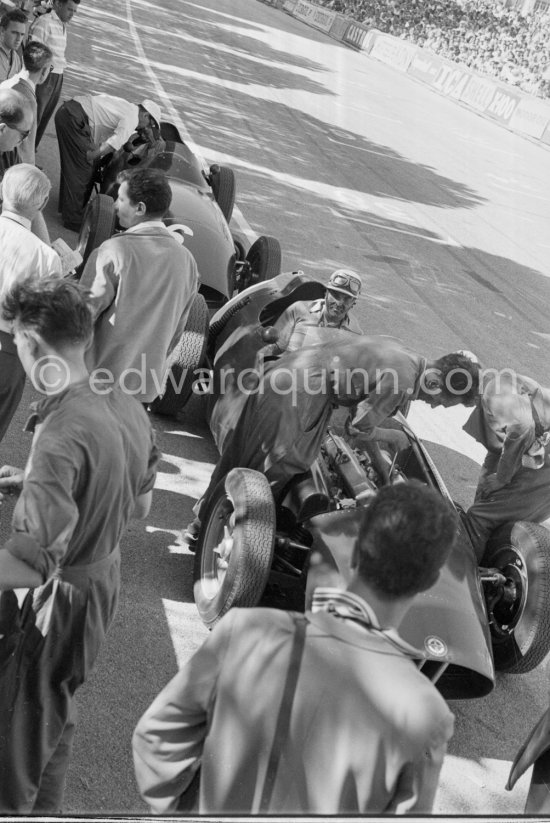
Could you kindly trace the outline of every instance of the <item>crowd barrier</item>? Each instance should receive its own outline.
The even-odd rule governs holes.
[[[370,29],[350,18],[307,0],[263,0],[277,6],[294,17],[355,49],[364,51],[372,57],[399,71],[407,74],[445,96],[455,100],[484,116],[516,132],[550,146],[550,102],[536,98],[491,78],[477,73],[462,65],[440,57],[410,42]]]

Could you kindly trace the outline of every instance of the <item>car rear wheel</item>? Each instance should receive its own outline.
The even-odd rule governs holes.
[[[192,393],[193,382],[197,379],[196,371],[203,361],[208,339],[209,311],[205,300],[201,294],[197,294],[191,307],[185,328],[179,341],[170,357],[168,377],[164,394],[153,402],[150,406],[150,410],[156,414],[174,416],[182,409]]]
[[[77,250],[81,255],[85,263],[91,252],[112,236],[115,228],[116,216],[113,198],[105,194],[97,194],[88,203],[83,218],[79,234]]]
[[[490,587],[486,591],[495,668],[499,671],[513,673],[526,673],[538,666],[550,651],[550,532],[541,525],[526,521],[506,524],[497,529],[488,542],[481,566],[498,569],[507,581],[504,585]]]
[[[232,216],[235,199],[236,185],[234,172],[230,167],[213,165],[210,168],[211,183],[214,196],[228,224]]]
[[[252,275],[252,280],[249,285],[270,279],[280,274],[281,268],[281,247],[279,241],[274,237],[265,235],[260,237],[253,243],[248,252],[246,258],[249,264]]]
[[[237,607],[252,607],[258,604],[267,584],[273,558],[276,522],[275,505],[269,484],[264,475],[251,469],[235,468],[217,486],[205,514],[195,558],[194,575],[194,597],[201,618],[208,628],[212,628],[230,608]]]

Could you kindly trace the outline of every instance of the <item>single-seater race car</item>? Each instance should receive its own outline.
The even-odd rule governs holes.
[[[236,292],[242,291],[250,285],[279,275],[281,265],[281,248],[278,239],[267,235],[259,236],[246,252],[243,240],[232,234],[228,224],[232,216],[235,199],[235,176],[230,168],[214,164],[206,169],[182,139],[175,125],[163,121],[161,128],[161,151],[147,152],[142,145],[136,150],[124,147],[110,156],[97,171],[95,189],[87,205],[79,236],[77,250],[83,258],[80,274],[91,252],[116,232],[118,227],[114,205],[118,190],[117,174],[126,169],[148,168],[161,169],[166,173],[172,190],[172,204],[163,222],[194,255],[201,278],[199,293],[190,313],[186,329],[171,358],[171,370],[164,395],[155,402],[153,410],[161,414],[177,414],[190,395],[192,373],[199,365],[204,356],[207,337],[210,309],[218,309]]]
[[[351,553],[362,513],[382,483],[367,454],[354,448],[329,426],[319,457],[309,471],[292,479],[276,500],[264,475],[246,468],[233,468],[212,494],[204,516],[195,559],[194,597],[203,622],[210,628],[233,606],[267,605],[293,609],[304,609],[312,586],[329,573],[343,583],[349,579]],[[496,670],[521,673],[535,668],[550,650],[550,533],[544,525],[522,522],[504,525],[492,535],[480,567],[465,529],[460,525],[457,541],[437,583],[426,593],[418,595],[400,630],[403,638],[426,654],[418,663],[447,699],[481,697],[493,689]],[[313,300],[324,295],[324,285],[293,271],[251,287],[228,302],[211,320],[209,350],[213,367],[207,395],[207,410],[210,427],[219,449],[245,406],[235,376],[255,367],[258,350],[273,340],[271,326],[286,307],[298,300]],[[386,452],[392,484],[414,478],[434,488],[452,502],[442,478],[422,442],[415,435],[404,416],[398,415],[388,422],[406,434],[408,446],[393,454]],[[223,372],[223,391],[219,379]]]

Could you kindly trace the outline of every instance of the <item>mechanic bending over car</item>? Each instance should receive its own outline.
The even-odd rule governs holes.
[[[327,285],[325,297],[314,301],[297,301],[287,308],[272,326],[278,334],[277,342],[267,345],[261,352],[265,355],[273,355],[288,351],[295,351],[303,347],[326,342],[326,335],[321,337],[316,330],[320,328],[332,328],[357,334],[362,334],[362,330],[356,320],[349,313],[354,306],[361,291],[361,280],[357,274],[347,269],[338,269],[330,275]]]
[[[59,148],[61,171],[59,206],[65,227],[77,231],[80,227],[85,207],[91,193],[97,164],[103,157],[120,149],[135,133],[152,126],[160,130],[161,108],[152,100],[144,100],[137,105],[122,98],[104,94],[81,94],[70,100],[65,101],[55,114],[55,124]]]
[[[507,521],[527,520],[539,523],[550,517],[550,389],[544,388],[532,379],[518,374],[511,369],[500,370],[489,370],[482,374],[481,390],[476,407],[464,426],[464,430],[487,448],[487,455],[483,464],[474,502],[466,514],[464,521],[480,562],[483,556],[487,540],[494,529]]]
[[[216,486],[231,469],[238,466],[251,468],[266,474],[276,498],[292,477],[308,470],[318,455],[333,408],[338,406],[353,407],[346,430],[353,444],[367,450],[384,483],[389,482],[388,467],[377,442],[387,443],[397,450],[408,446],[408,439],[401,430],[383,427],[384,422],[398,411],[406,412],[412,400],[419,399],[433,406],[473,405],[479,391],[479,366],[463,355],[454,352],[431,362],[391,338],[350,335],[350,341],[331,342],[286,353],[274,360],[266,360],[262,370],[256,372],[256,385],[247,386],[249,393],[235,429],[228,436],[204,497],[194,506],[196,516],[183,535],[191,548],[196,543],[200,530],[201,517]]]

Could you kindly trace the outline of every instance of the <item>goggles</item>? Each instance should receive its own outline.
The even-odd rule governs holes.
[[[360,294],[361,282],[356,278],[349,275],[337,273],[331,276],[327,285],[328,288],[342,288],[348,290],[354,297]]]

